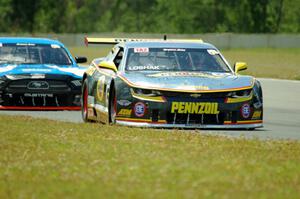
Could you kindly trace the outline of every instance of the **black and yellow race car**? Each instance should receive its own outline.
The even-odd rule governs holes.
[[[144,127],[206,128],[238,128],[253,129],[263,126],[263,104],[262,89],[258,80],[250,76],[239,75],[238,71],[247,69],[245,62],[237,62],[232,68],[216,47],[201,40],[158,40],[136,39],[92,38],[85,38],[87,44],[116,44],[106,57],[94,59],[83,76],[82,97],[82,117],[85,122],[96,121],[107,123]]]

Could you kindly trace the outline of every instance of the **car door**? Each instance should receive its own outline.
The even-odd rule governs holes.
[[[111,84],[112,80],[116,77],[116,72],[110,69],[104,68],[98,66],[97,71],[95,74],[94,78],[95,82],[93,94],[95,98],[95,108],[97,112],[98,119],[103,122],[106,123],[108,122],[109,102],[109,96]],[[113,48],[111,52],[103,61],[113,61],[117,68],[119,67],[121,60],[122,62],[123,48],[121,47],[117,46]],[[101,61],[97,64],[99,65]]]

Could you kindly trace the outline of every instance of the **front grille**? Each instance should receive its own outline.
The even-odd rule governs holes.
[[[64,81],[50,80],[14,80],[16,81],[12,81],[7,87],[7,89],[12,91],[19,92],[30,92],[34,90],[35,91],[45,91],[50,92],[65,91],[69,91],[71,90],[69,86]]]
[[[188,125],[199,124],[197,125],[204,124],[208,124],[212,125],[223,124],[226,114],[221,112],[218,114],[186,114],[170,113],[171,112],[167,113],[167,123],[170,124],[184,124]]]

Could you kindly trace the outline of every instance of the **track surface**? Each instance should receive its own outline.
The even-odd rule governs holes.
[[[277,80],[273,79],[260,79],[263,88],[264,102],[264,128],[259,129],[252,131],[230,130],[196,130],[203,133],[233,136],[242,136],[263,139],[295,139],[300,140],[300,81]],[[0,111],[0,114],[15,115],[23,115],[35,117],[52,119],[56,120],[74,122],[82,122],[80,111]]]

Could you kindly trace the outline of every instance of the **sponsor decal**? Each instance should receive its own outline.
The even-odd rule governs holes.
[[[36,69],[38,68],[34,69],[29,69],[31,68],[27,69],[22,69],[23,72],[51,72],[51,69]]]
[[[186,113],[193,114],[219,114],[218,105],[218,103],[212,102],[172,102],[171,111],[171,113],[188,114]]]
[[[141,48],[134,48],[134,53],[148,53],[149,52],[149,48],[145,47]]]
[[[207,86],[195,86],[194,88],[197,90],[209,90],[209,87]]]
[[[128,106],[133,102],[131,102],[127,100],[118,100],[117,103],[122,106]]]
[[[44,79],[45,78],[45,74],[32,74],[31,77],[31,79]]]
[[[56,44],[51,44],[51,48],[55,48],[54,49],[60,48],[60,46]]]
[[[134,112],[137,117],[143,117],[145,115],[146,109],[146,105],[142,102],[137,102],[134,106]]]
[[[18,43],[15,45],[20,46],[35,46],[35,44],[27,43]]]
[[[251,113],[251,109],[249,104],[248,103],[244,103],[246,104],[243,104],[240,110],[241,112],[242,117],[245,118],[249,118]]]
[[[261,113],[263,112],[259,111],[255,111],[252,116],[252,119],[256,119],[261,117]]]
[[[207,52],[211,55],[215,55],[219,54],[219,52],[213,49],[208,49]]]
[[[160,66],[129,66],[128,69],[131,70],[160,70]]]
[[[28,83],[27,86],[28,89],[49,89],[49,84],[45,81],[32,81]]]
[[[132,112],[132,110],[130,109],[121,109],[118,113],[117,115],[120,116],[130,116]]]
[[[24,97],[53,97],[53,94],[49,94],[37,93],[24,93]]]
[[[167,51],[169,52],[172,51],[170,52],[174,51],[178,51],[176,52],[180,51],[178,52],[184,52],[187,50],[185,49],[181,49],[176,48],[172,49],[163,49],[163,51]]]
[[[224,77],[224,74],[210,73],[193,72],[162,72],[164,73],[160,73],[148,75],[150,77],[195,77],[212,78],[220,78]]]
[[[21,75],[17,74],[19,75],[6,75],[5,74],[6,78],[13,80],[26,79],[43,79],[45,78],[45,74],[27,74]]]
[[[94,116],[94,113],[93,108],[88,108],[88,116]]]

